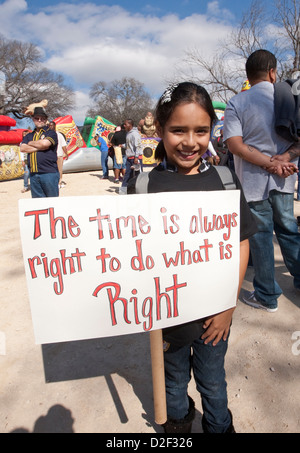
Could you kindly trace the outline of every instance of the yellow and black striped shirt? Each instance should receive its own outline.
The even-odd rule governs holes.
[[[31,141],[36,141],[41,139],[45,139],[49,140],[51,144],[48,149],[31,153],[28,154],[28,166],[30,173],[54,173],[58,171],[57,162],[57,147],[58,141],[56,132],[51,130],[48,128],[43,128],[38,131],[36,130],[26,135],[23,139],[23,143],[27,143]]]

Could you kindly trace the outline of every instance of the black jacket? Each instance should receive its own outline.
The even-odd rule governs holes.
[[[274,84],[274,96],[275,118],[275,127],[276,131],[279,135],[292,143],[299,141],[300,135],[300,79],[297,80],[288,80]],[[297,88],[292,90],[293,84],[297,83]]]

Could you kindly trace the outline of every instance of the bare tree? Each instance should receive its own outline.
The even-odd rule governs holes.
[[[241,90],[242,82],[245,78],[244,75],[244,71],[240,62],[237,58],[233,61],[229,59],[225,59],[221,52],[218,51],[217,53],[209,58],[203,56],[199,49],[193,49],[186,52],[185,64],[188,66],[189,74],[188,76],[186,70],[180,72],[178,79],[186,80],[190,80],[205,86],[211,95],[213,99],[222,101],[226,103],[232,94],[236,94]]]
[[[187,50],[185,61],[193,75],[193,79],[207,87],[213,98],[227,102],[230,97],[239,92],[246,78],[245,69],[245,61],[252,52],[260,48],[266,48],[270,50],[277,56],[279,79],[286,78],[292,71],[299,70],[300,32],[300,11],[299,0],[277,0],[273,19],[274,23],[273,34],[270,33],[271,29],[265,26],[268,22],[268,13],[265,8],[265,3],[258,0],[254,0],[247,11],[243,15],[239,25],[231,32],[226,41],[220,44],[215,54],[210,58],[205,57],[199,49]],[[178,71],[180,78],[186,78],[186,72],[183,74]],[[278,27],[274,30],[276,23]]]
[[[133,78],[124,77],[120,80],[115,80],[108,84],[102,81],[95,83],[90,90],[90,98],[94,101],[94,105],[88,110],[87,115],[92,116],[100,115],[115,124],[120,124],[127,118],[132,118],[136,125],[139,120],[145,116],[147,112],[152,110],[153,104],[150,96],[146,91],[143,84]]]
[[[281,43],[281,47],[287,56],[287,60],[284,64],[286,75],[290,75],[294,72],[300,70],[300,7],[299,0],[276,0],[276,6],[277,10],[274,18],[276,23],[279,25],[278,36],[277,40]]]
[[[36,46],[31,43],[25,43],[14,40],[8,40],[0,36],[0,71],[4,74],[5,80],[5,87],[3,95],[0,98],[0,111],[6,115],[12,114],[19,119],[23,118],[25,108],[32,103],[40,102],[43,98],[48,100],[47,113],[54,118],[67,113],[70,109],[74,107],[74,95],[73,90],[65,85],[63,76],[52,72],[41,66],[42,58],[41,54]]]
[[[256,50],[267,46],[267,41],[265,36],[266,20],[266,12],[262,2],[258,0],[254,0],[251,4],[250,8],[244,13],[238,27],[232,31],[226,42],[223,44],[223,51],[225,55],[235,56],[244,60],[252,53]]]

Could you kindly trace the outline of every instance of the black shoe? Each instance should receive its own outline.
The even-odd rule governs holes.
[[[230,418],[231,416],[231,421],[229,426],[225,432],[226,433],[236,433],[235,429],[233,425],[232,413],[229,409]],[[202,418],[202,423],[203,433],[210,433],[208,424],[207,423],[204,414]]]
[[[187,415],[182,419],[176,419],[168,418],[167,422],[163,425],[163,426],[165,433],[191,433],[192,424],[195,416],[195,404],[192,398],[188,397],[189,399],[189,411]]]

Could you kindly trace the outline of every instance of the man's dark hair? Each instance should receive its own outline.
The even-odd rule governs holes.
[[[275,56],[267,50],[261,49],[252,53],[248,58],[246,64],[246,70],[247,76],[249,80],[254,80],[259,78],[263,78],[267,74],[270,69],[276,69],[277,65],[277,61]]]

